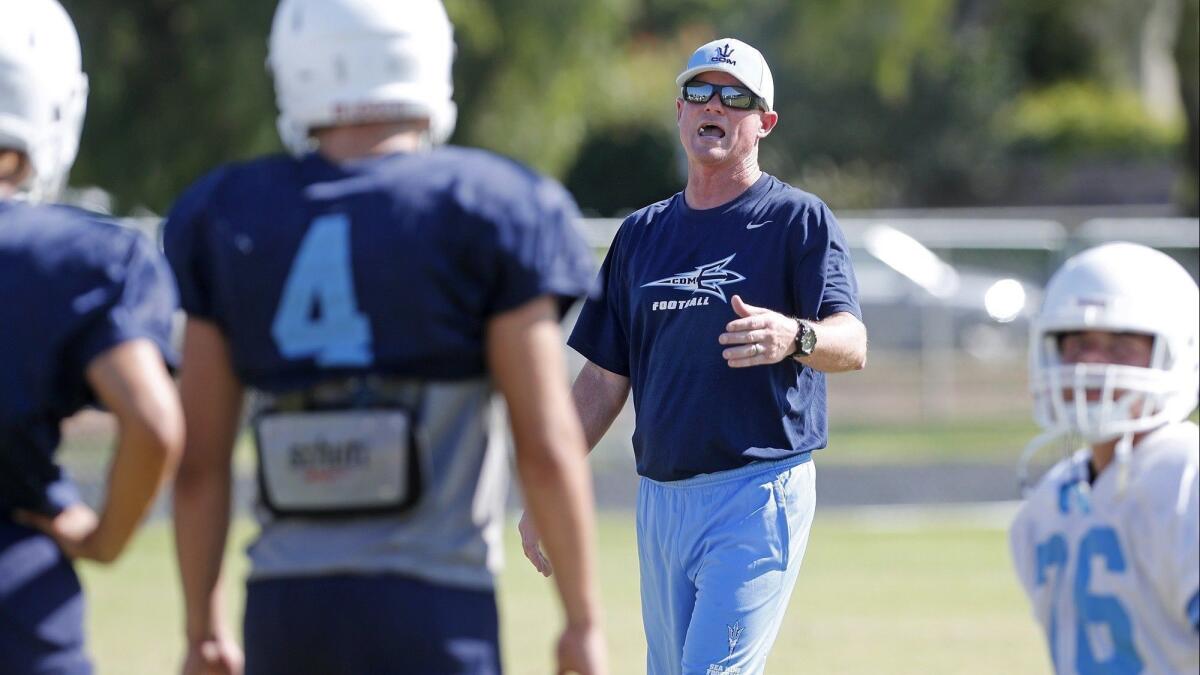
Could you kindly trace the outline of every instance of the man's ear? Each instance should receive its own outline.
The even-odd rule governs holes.
[[[759,138],[765,138],[775,127],[778,122],[779,117],[777,111],[766,111],[761,114],[761,120],[762,122],[760,130],[758,133]]]

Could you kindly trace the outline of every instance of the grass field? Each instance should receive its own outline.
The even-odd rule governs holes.
[[[830,512],[818,514],[808,552],[791,606],[767,669],[769,673],[920,674],[938,673],[975,675],[1048,672],[1042,644],[1010,569],[1004,531],[994,523],[915,519],[882,522]],[[124,559],[109,569],[85,565],[83,574],[88,591],[91,647],[102,675],[161,675],[174,672],[180,655],[182,630],[179,595],[167,524],[160,520],[146,527]],[[544,675],[551,672],[549,655],[559,618],[549,581],[534,573],[521,556],[514,526],[507,528],[508,565],[500,585],[504,656],[508,675]],[[645,643],[641,628],[632,515],[612,511],[601,515],[599,542],[601,579],[614,675],[643,673]],[[230,612],[240,617],[242,579],[246,568],[241,549],[252,533],[252,526],[243,520],[237,527],[228,559]]]

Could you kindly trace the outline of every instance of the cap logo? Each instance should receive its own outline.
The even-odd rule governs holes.
[[[736,61],[729,58],[734,51],[728,43],[722,48],[717,48],[714,56],[710,58],[710,62],[721,62],[736,66]]]

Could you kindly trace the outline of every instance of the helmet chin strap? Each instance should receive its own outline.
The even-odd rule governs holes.
[[[1133,438],[1134,432],[1127,432],[1117,442],[1114,453],[1114,463],[1116,472],[1117,488],[1117,493],[1118,497],[1124,496],[1129,480],[1129,461],[1132,454]]]
[[[1062,440],[1064,456],[1071,458],[1073,451],[1089,441],[1073,431],[1061,429],[1053,429],[1041,433],[1028,443],[1021,454],[1017,469],[1020,493],[1023,499],[1028,497],[1037,483],[1030,478],[1031,467],[1034,459],[1040,451],[1057,440]],[[1118,498],[1123,497],[1128,487],[1130,470],[1129,464],[1132,453],[1135,433],[1131,431],[1124,434],[1117,440],[1111,465],[1116,477],[1116,493]],[[1090,507],[1090,499],[1091,487],[1086,464],[1080,463],[1071,470],[1076,474],[1072,477],[1076,488],[1077,506],[1086,512]]]
[[[1066,439],[1069,435],[1064,433],[1061,429],[1052,429],[1040,433],[1027,444],[1019,458],[1017,470],[1019,489],[1023,498],[1027,498],[1036,484],[1030,478],[1030,468],[1033,458],[1045,447],[1058,438]]]

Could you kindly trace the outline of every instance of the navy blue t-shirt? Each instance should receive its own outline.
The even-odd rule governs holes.
[[[585,295],[594,281],[592,256],[574,227],[579,212],[564,188],[510,160],[482,151],[442,146],[429,152],[385,155],[335,165],[314,153],[301,158],[274,156],[218,168],[197,182],[177,201],[164,227],[165,249],[179,284],[182,304],[188,314],[215,322],[230,342],[234,370],[243,383],[264,391],[277,392],[303,388],[329,378],[369,372],[439,380],[460,380],[485,375],[485,329],[489,318],[545,294],[568,301]]]
[[[78,209],[60,206],[37,206],[19,202],[0,202],[0,285],[4,298],[0,305],[0,518],[17,506],[53,515],[76,498],[74,489],[52,458],[60,440],[60,422],[95,399],[84,374],[93,359],[121,342],[139,338],[151,339],[170,362],[171,316],[177,305],[175,286],[166,264],[151,242],[137,232]]]
[[[816,321],[844,311],[861,318],[848,250],[833,214],[818,198],[764,174],[753,186],[727,204],[706,211],[688,208],[682,193],[629,215],[618,231],[600,271],[601,297],[586,302],[568,343],[594,364],[630,379],[636,415],[633,443],[639,475],[666,482],[739,467],[754,461],[784,459],[826,446],[826,392],[824,375],[788,358],[777,364],[736,369],[727,365],[717,338],[736,317],[729,300],[736,293],[748,304]]]

